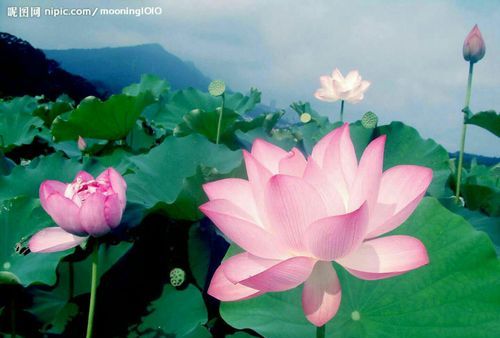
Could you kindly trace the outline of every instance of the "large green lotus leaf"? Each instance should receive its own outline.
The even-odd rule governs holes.
[[[179,136],[184,136],[196,132],[203,135],[213,142],[216,142],[217,135],[218,123],[221,110],[222,109],[218,108],[216,110],[208,112],[199,109],[195,109],[185,114],[183,118],[183,122],[176,127],[174,131],[174,135]],[[231,136],[228,134],[234,125],[234,123],[238,120],[239,116],[236,112],[225,108],[221,120],[220,137],[221,143],[225,143],[224,140]]]
[[[100,173],[104,168],[94,161],[86,161],[83,165],[75,159],[67,159],[60,153],[55,153],[48,156],[38,157],[25,166],[18,166],[14,167],[9,176],[0,176],[0,200],[9,199],[18,196],[23,195],[37,198],[40,185],[44,180],[58,180],[64,182],[72,182],[79,170],[85,170],[95,175]]]
[[[182,190],[185,179],[196,174],[198,167],[205,168],[207,172],[206,176],[222,174],[228,174],[241,165],[242,157],[241,151],[232,151],[223,145],[215,145],[199,134],[194,134],[183,138],[169,137],[160,145],[154,148],[147,154],[133,157],[129,159],[135,167],[136,174],[126,176],[128,187],[128,201],[143,205],[147,208],[151,208],[160,203],[170,204],[174,203]]]
[[[461,188],[463,197],[465,201],[465,205],[472,210],[481,210],[492,216],[500,216],[500,189],[493,188],[488,186],[477,185],[471,184],[462,184]]]
[[[490,111],[486,111],[480,112],[475,114],[466,121],[467,124],[475,125],[489,131],[498,137],[500,137],[500,114],[492,110]]]
[[[59,97],[53,102],[44,103],[38,105],[37,109],[32,113],[44,120],[44,123],[46,127],[50,128],[54,119],[58,116],[70,111],[70,110],[74,109],[74,101],[67,95],[64,94]]]
[[[449,156],[446,150],[432,139],[422,139],[417,130],[400,122],[393,122],[389,125],[379,127],[375,130],[380,134],[387,134],[387,139],[385,148],[384,165],[384,170],[397,165],[404,164],[409,164],[425,166],[433,169],[433,179],[428,191],[432,195],[436,197],[441,197],[447,194],[451,196],[451,192],[446,190],[446,183],[450,174],[449,160]]]
[[[155,75],[151,74],[143,74],[139,83],[132,84],[122,89],[122,93],[131,96],[137,96],[145,92],[151,92],[156,98],[166,93],[170,88],[170,87],[167,81],[160,78]]]
[[[31,306],[27,311],[34,315],[38,320],[44,323],[41,331],[45,333],[59,334],[63,333],[67,325],[79,312],[78,305],[68,301],[69,294],[67,289],[56,288],[50,291],[33,287],[30,291],[33,301]]]
[[[472,225],[478,230],[486,232],[490,237],[495,247],[497,253],[500,257],[500,217],[494,217],[488,216],[481,212],[477,211],[473,211],[467,208],[465,208],[456,204],[453,196],[449,198],[440,199],[440,201],[445,207],[453,212],[462,216]]]
[[[186,289],[179,290],[167,284],[164,288],[161,296],[156,300],[152,302],[149,309],[150,313],[142,318],[142,322],[139,326],[136,331],[129,334],[129,338],[136,337],[156,337],[160,336],[165,337],[210,337],[207,332],[199,327],[207,322],[208,317],[206,308],[200,291],[194,286],[190,284]]]
[[[29,96],[23,96],[25,97],[15,98],[10,101],[6,101],[0,100],[0,151],[7,152],[17,146],[28,144],[32,142],[34,137],[38,134],[40,129],[43,125],[44,121],[31,113],[37,108],[37,99]]]
[[[56,140],[76,140],[79,136],[99,139],[116,140],[125,138],[132,128],[145,107],[153,103],[155,99],[150,92],[145,92],[135,96],[131,96],[123,94],[113,95],[104,102],[99,99],[94,97],[89,97],[81,101],[78,107],[69,113],[60,116],[55,119],[52,126],[52,133]]]
[[[126,144],[129,146],[131,151],[136,153],[139,152],[144,152],[148,150],[154,146],[156,142],[156,139],[154,135],[151,131],[144,127],[144,125],[138,121],[137,121],[126,138]]]
[[[74,250],[68,250],[60,252],[43,254],[29,253],[26,256],[15,251],[18,246],[18,251],[22,248],[26,250],[28,238],[42,228],[55,225],[51,219],[41,207],[38,200],[26,197],[17,197],[12,199],[0,202],[0,271],[4,273],[3,276],[9,276],[14,279],[20,284],[26,286],[40,283],[50,285],[55,284],[56,280],[56,268],[60,260]],[[1,276],[0,278],[0,284],[6,282]]]
[[[221,97],[215,97],[205,92],[192,88],[180,90],[172,94],[170,98],[164,101],[163,104],[154,105],[154,109],[148,109],[145,115],[153,124],[172,130],[179,124],[183,122],[184,115],[196,109],[207,112],[215,111],[221,106],[222,102]],[[253,109],[256,104],[260,102],[260,93],[256,90],[251,90],[249,97],[239,93],[225,93],[225,108],[233,111],[241,115]]]
[[[342,287],[342,302],[338,313],[326,326],[326,337],[371,337],[375,338],[394,337],[419,338],[423,337],[444,338],[497,338],[500,333],[500,262],[496,256],[491,242],[485,234],[475,230],[464,219],[442,207],[436,199],[428,197],[424,199],[411,217],[404,224],[391,234],[404,234],[418,237],[427,248],[430,259],[429,265],[400,276],[378,281],[365,281],[354,277],[335,264]],[[268,338],[293,338],[314,337],[316,328],[305,319],[301,306],[301,287],[286,292],[271,293],[245,301],[222,303],[220,311],[223,319],[235,328],[249,328]]]

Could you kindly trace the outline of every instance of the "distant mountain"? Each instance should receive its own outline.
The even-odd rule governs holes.
[[[186,62],[167,51],[159,44],[147,44],[135,46],[125,47],[90,49],[44,50],[47,56],[56,60],[66,69],[87,79],[100,88],[106,88],[112,93],[120,92],[123,87],[139,81],[142,74],[150,73],[166,79],[174,89],[180,89],[190,87],[206,90],[210,80],[190,62]]]
[[[41,50],[35,48],[27,42],[8,33],[0,32],[0,97],[21,96],[28,95],[32,96],[43,95],[47,98],[53,100],[63,93],[67,94],[75,100],[79,101],[83,98],[90,95],[95,96],[100,96],[98,90],[89,82],[83,78],[72,74],[61,68],[56,61],[48,59]]]
[[[498,157],[491,157],[474,154],[466,153],[464,153],[464,157],[463,158],[465,166],[469,166],[471,161],[476,158],[477,163],[480,164],[488,166],[493,166],[499,163],[500,163],[500,158]],[[454,158],[458,159],[459,155],[459,151],[453,153],[449,153],[450,157],[450,158]]]

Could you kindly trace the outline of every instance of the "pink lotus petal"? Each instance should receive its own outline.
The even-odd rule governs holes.
[[[316,263],[312,273],[304,284],[302,296],[302,304],[304,312],[308,320],[314,325],[319,327],[327,323],[330,319],[334,317],[338,310],[341,302],[341,287],[337,275],[330,262],[320,262]]]
[[[312,185],[320,195],[327,210],[327,215],[335,215],[344,214],[346,209],[343,198],[335,188],[335,186],[326,174],[316,163],[314,159],[311,156],[308,160],[306,168],[303,175],[303,179],[308,183]]]
[[[264,292],[250,288],[240,284],[234,284],[228,280],[223,272],[223,268],[221,264],[217,269],[214,274],[210,283],[207,293],[213,297],[221,301],[231,301],[242,300],[252,298],[264,294]]]
[[[372,141],[364,151],[358,167],[355,179],[351,188],[348,210],[356,210],[363,202],[368,201],[370,208],[376,201],[383,169],[384,148],[386,139],[385,134]]]
[[[53,180],[45,180],[40,186],[39,191],[39,195],[41,204],[45,211],[47,211],[47,200],[49,196],[55,193],[59,194],[59,195],[63,196],[67,186],[65,183]]]
[[[94,193],[89,195],[82,205],[80,209],[80,218],[82,226],[86,231],[89,234],[93,236],[100,236],[110,231],[105,215],[105,207],[106,197],[102,194],[98,193]]]
[[[387,170],[382,176],[377,202],[373,209],[373,217],[370,223],[367,238],[377,237],[394,229],[403,223],[413,212],[420,202],[432,180],[432,170],[425,167],[410,165],[400,165]],[[388,207],[392,207],[392,213],[387,212]]]
[[[94,177],[90,174],[88,172],[81,170],[83,171],[79,171],[75,177],[75,179],[73,180],[73,184],[74,183],[78,181],[86,182],[87,181],[94,180]]]
[[[343,256],[356,249],[360,246],[363,240],[368,221],[368,207],[364,203],[359,209],[347,214],[335,216],[331,216],[318,220],[309,226],[305,234],[307,247],[312,254],[320,260],[327,261],[331,261]]]
[[[63,229],[72,234],[79,236],[83,236],[87,234],[81,223],[79,216],[79,209],[77,205],[67,198],[57,193],[53,193],[46,198],[44,204],[45,204],[44,208],[48,214],[52,217],[53,221]]]
[[[344,78],[342,74],[338,68],[335,68],[332,73],[332,80],[339,81],[344,81]]]
[[[332,90],[332,78],[328,76],[320,76],[320,83],[323,88],[327,90]]]
[[[416,238],[410,236],[398,235],[374,239],[364,242],[359,249],[347,256],[336,260],[343,266],[354,275],[359,278],[369,280],[386,278],[412,270],[428,264],[429,260],[426,249],[422,242]]]
[[[253,223],[252,222],[252,217],[232,203],[226,200],[212,200],[199,207],[201,211],[210,218],[215,225],[232,241],[245,250],[255,255],[267,258],[285,258],[290,256],[287,247],[282,244],[280,240],[276,238],[264,229]]]
[[[230,178],[204,184],[203,188],[205,192],[210,200],[223,199],[230,201],[236,206],[243,210],[252,217],[252,219],[256,224],[260,223],[259,217],[255,200],[252,191],[250,183],[246,180],[234,178]]]
[[[293,148],[286,156],[280,160],[279,165],[279,173],[298,177],[302,177],[307,164],[306,160],[301,151],[297,148]]]
[[[231,282],[241,284],[251,288],[266,292],[277,291],[283,291],[291,289],[303,283],[309,276],[314,266],[316,260],[308,257],[293,257],[282,261],[265,259],[251,255],[247,253],[242,253],[232,257],[221,264],[225,275]]]
[[[246,167],[246,170],[248,178],[257,208],[257,212],[261,221],[262,225],[266,226],[268,224],[267,217],[265,210],[264,195],[264,188],[272,175],[271,172],[258,161],[249,153],[243,149],[243,155]]]
[[[29,243],[29,247],[30,251],[40,253],[47,253],[52,252],[63,251],[74,247],[78,245],[87,239],[87,237],[82,237],[76,236],[65,231],[59,227],[50,227],[42,230],[37,233],[30,239]]]
[[[335,134],[335,130],[330,137],[328,134],[325,138],[330,139],[329,144],[325,147],[322,164],[315,156],[315,152],[313,148],[312,156],[320,166],[328,175],[331,181],[335,186],[336,190],[342,195],[346,201],[348,198],[348,192],[350,187],[354,180],[357,170],[357,159],[354,147],[351,140],[348,124],[344,124]]]
[[[120,199],[119,195],[115,193],[109,196],[105,196],[104,215],[105,219],[108,226],[112,228],[116,228],[120,224],[122,217],[123,213],[122,206],[122,202]]]
[[[286,151],[277,146],[265,141],[261,139],[256,139],[252,146],[251,153],[254,158],[262,165],[273,174],[278,174],[279,170],[279,164],[280,160],[289,155]]]
[[[305,248],[304,238],[307,227],[316,220],[327,216],[327,212],[320,195],[312,186],[300,178],[284,175],[276,175],[271,178],[265,188],[265,202],[270,230],[277,238],[281,239],[293,250],[299,253],[304,252]]]
[[[314,94],[315,97],[320,100],[328,102],[334,102],[338,100],[339,98],[338,94],[337,96],[332,86],[332,88],[331,89],[319,88]]]
[[[324,160],[327,148],[329,147],[332,142],[333,139],[340,137],[341,132],[341,128],[337,128],[330,132],[318,141],[314,147],[313,147],[311,156],[320,167],[323,167]]]
[[[114,192],[118,194],[119,201],[122,209],[125,209],[126,205],[126,194],[127,184],[123,178],[115,169],[110,167],[98,176],[96,180],[101,181],[102,180],[109,183]]]

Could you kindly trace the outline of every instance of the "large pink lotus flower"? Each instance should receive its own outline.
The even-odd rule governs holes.
[[[29,247],[32,252],[52,252],[65,250],[76,246],[86,240],[89,235],[97,237],[107,233],[119,225],[126,205],[126,183],[121,175],[114,168],[108,168],[96,178],[84,171],[80,171],[72,183],[66,184],[62,182],[51,180],[44,181],[41,185],[39,191],[41,204],[44,209],[58,226],[46,228],[35,234],[29,241]]]
[[[485,54],[485,43],[482,36],[480,30],[476,24],[469,33],[466,38],[464,42],[463,49],[463,55],[465,60],[473,63],[477,62],[483,58]]]
[[[303,309],[308,320],[317,326],[323,325],[337,313],[341,298],[341,286],[331,262],[336,261],[357,278],[369,280],[381,279],[399,275],[427,264],[428,256],[425,247],[417,238],[401,235],[378,237],[396,228],[406,220],[421,201],[432,178],[432,171],[428,168],[411,165],[400,165],[383,172],[383,156],[386,136],[382,136],[371,142],[365,150],[359,163],[350,137],[349,128],[347,124],[323,137],[314,148],[311,156],[306,160],[300,151],[295,148],[288,152],[262,140],[256,140],[250,153],[243,151],[248,179],[224,179],[203,185],[210,201],[199,207],[228,238],[246,251],[226,259],[213,275],[208,293],[221,301],[232,301],[245,299],[271,292],[288,290],[304,284],[302,298]]]
[[[332,76],[325,75],[320,77],[321,88],[318,89],[315,93],[315,97],[320,100],[330,102],[334,102],[338,100],[343,100],[352,103],[359,103],[364,97],[364,93],[370,85],[370,81],[363,80],[358,71],[356,70],[350,71],[345,78],[337,68],[332,72]]]

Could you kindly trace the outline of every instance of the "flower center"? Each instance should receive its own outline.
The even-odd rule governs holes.
[[[113,191],[109,183],[104,180],[94,180],[84,181],[80,178],[77,178],[76,181],[68,185],[65,191],[64,196],[68,198],[73,200],[74,203],[81,207],[82,203],[92,194],[99,193],[105,196],[112,195]]]

